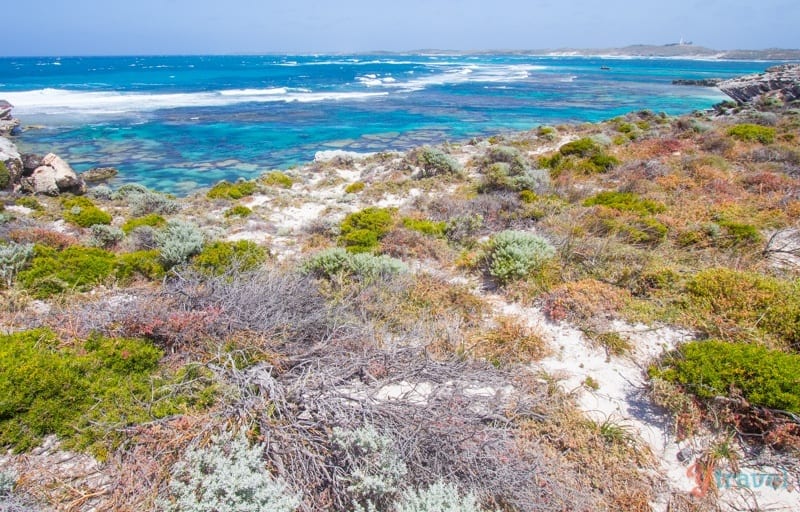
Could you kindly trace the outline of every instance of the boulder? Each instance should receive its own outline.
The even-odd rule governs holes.
[[[108,180],[112,178],[118,174],[118,169],[111,167],[96,167],[81,173],[80,176],[85,182],[100,182]]]
[[[8,120],[12,119],[11,110],[12,112],[13,107],[10,103],[5,100],[0,100],[0,120]]]
[[[5,135],[14,135],[19,129],[20,122],[12,116],[11,112],[13,107],[10,103],[4,100],[0,100],[0,136]]]
[[[86,186],[84,180],[78,176],[66,162],[55,154],[50,153],[42,159],[42,165],[35,169],[29,177],[22,178],[21,183],[23,189],[36,194],[42,194],[56,196],[64,192],[70,192],[76,194],[83,194],[86,190]]]
[[[15,144],[8,139],[0,136],[0,160],[8,173],[8,178],[1,180],[6,183],[4,188],[10,188],[19,181],[23,171],[23,162]]]
[[[720,90],[739,103],[749,103],[763,97],[775,98],[787,103],[800,99],[800,64],[787,64],[769,68],[763,73],[748,75],[724,81],[719,84]]]
[[[33,173],[34,170],[42,165],[42,161],[43,157],[41,155],[30,153],[22,154],[23,172],[24,175],[28,176]]]

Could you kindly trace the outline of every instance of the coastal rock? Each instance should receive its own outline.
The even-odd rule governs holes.
[[[8,139],[0,136],[0,160],[4,165],[9,175],[6,187],[9,188],[19,181],[23,171],[23,162],[15,144]]]
[[[100,182],[108,180],[112,178],[118,174],[118,169],[111,167],[96,167],[81,173],[80,176],[85,182]]]
[[[15,135],[20,123],[18,119],[13,118],[11,112],[14,106],[5,100],[0,100],[0,135]]]
[[[11,112],[14,106],[5,100],[0,100],[0,120],[8,120],[12,119]]]
[[[672,81],[673,85],[695,86],[704,87],[717,87],[723,80],[720,78],[709,78],[707,79],[676,79]]]
[[[41,155],[30,153],[25,153],[27,154],[22,154],[23,172],[24,175],[28,175],[32,174],[34,170],[42,165],[42,161],[43,157]]]
[[[86,190],[86,186],[84,180],[76,174],[66,162],[55,154],[50,153],[42,159],[42,165],[34,170],[30,177],[26,177],[21,180],[22,188],[35,194],[42,194],[56,196],[64,192],[70,192],[76,194],[83,194]]]
[[[800,99],[800,64],[787,64],[769,68],[763,73],[744,76],[721,82],[718,86],[720,90],[739,103],[749,103],[763,97],[771,97],[787,103]]]

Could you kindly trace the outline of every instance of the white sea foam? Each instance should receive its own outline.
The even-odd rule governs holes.
[[[406,91],[415,91],[422,90],[430,86],[465,83],[469,82],[480,83],[505,83],[525,80],[531,77],[531,72],[545,70],[546,66],[528,65],[468,64],[470,65],[446,66],[451,68],[443,72],[419,77],[405,81],[382,79],[373,74],[365,75],[358,80],[368,87],[385,87],[399,89]]]
[[[303,89],[274,88],[266,89],[235,89],[209,92],[187,93],[162,93],[156,94],[105,92],[90,92],[49,88],[30,91],[4,93],[4,97],[15,106],[15,113],[20,117],[38,115],[109,115],[132,114],[163,109],[187,107],[211,107],[224,106],[242,103],[295,102],[307,103],[312,102],[367,99],[387,95],[389,92],[314,92]]]

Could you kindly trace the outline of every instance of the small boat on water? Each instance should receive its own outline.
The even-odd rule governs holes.
[[[600,70],[610,70],[611,68],[609,66],[603,65],[601,67],[600,65]]]

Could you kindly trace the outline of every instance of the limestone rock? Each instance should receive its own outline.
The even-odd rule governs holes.
[[[109,180],[118,174],[118,169],[111,167],[96,167],[81,173],[80,176],[85,182],[99,182]]]
[[[22,154],[23,171],[25,175],[29,175],[33,173],[34,170],[42,165],[42,161],[43,157],[41,155],[30,153]]]
[[[0,120],[8,120],[12,119],[11,112],[13,107],[10,103],[5,100],[0,100]]]
[[[2,162],[7,170],[10,178],[7,184],[6,183],[7,188],[12,186],[19,181],[23,171],[23,162],[15,144],[8,139],[0,136],[0,162]]]
[[[68,164],[55,154],[50,153],[42,159],[42,165],[35,169],[30,177],[26,177],[21,180],[23,189],[27,190],[35,194],[42,194],[56,196],[63,192],[70,192],[76,194],[83,194],[86,190],[86,186],[84,180],[76,174]]]
[[[708,78],[706,79],[676,79],[672,81],[673,85],[697,86],[702,87],[717,87],[723,80],[720,78]]]
[[[724,81],[719,84],[720,90],[739,103],[748,103],[765,96],[776,98],[786,103],[800,99],[800,64],[787,64],[769,68],[763,73],[744,76]]]
[[[13,118],[11,113],[13,106],[8,102],[4,100],[0,100],[0,135],[14,135],[19,128],[20,120]]]

